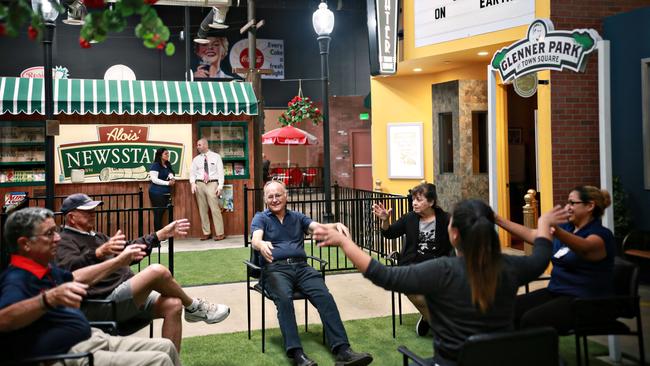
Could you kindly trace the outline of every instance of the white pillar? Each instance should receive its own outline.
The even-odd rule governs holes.
[[[489,203],[494,212],[498,212],[498,195],[497,156],[496,131],[496,72],[494,72],[489,64],[487,67],[487,75],[488,111],[487,115],[488,119],[488,158],[489,196]]]

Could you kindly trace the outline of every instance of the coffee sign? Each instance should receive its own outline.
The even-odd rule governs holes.
[[[586,66],[587,56],[597,49],[597,42],[602,39],[594,29],[578,29],[570,31],[555,31],[551,21],[544,19],[536,19],[529,27],[526,38],[496,52],[491,62],[492,68],[498,71],[503,81],[508,82],[523,75],[544,70],[554,70],[561,71],[566,69],[578,72],[583,72]]]
[[[185,174],[183,164],[188,159],[186,145],[191,143],[191,131],[177,131],[175,140],[171,131],[163,131],[180,125],[101,125],[99,126],[78,126],[78,131],[70,131],[65,133],[66,137],[77,132],[78,138],[58,144],[58,182],[72,182],[73,171],[83,170],[83,180],[87,182],[103,182],[123,180],[148,180],[150,166],[154,161],[156,149],[164,148],[169,151],[170,162],[177,177],[181,177]],[[88,131],[88,127],[95,129],[95,138],[89,139],[81,136],[88,137],[92,132]],[[152,129],[161,130],[156,134],[157,138],[151,139],[149,135]],[[183,138],[187,133],[189,140],[184,145]],[[62,125],[62,128],[72,128],[76,125]],[[165,138],[161,139],[164,134]]]

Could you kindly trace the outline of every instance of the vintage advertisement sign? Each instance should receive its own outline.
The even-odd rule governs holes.
[[[602,39],[594,29],[577,29],[570,31],[555,31],[552,22],[546,19],[537,19],[529,26],[527,37],[507,47],[503,48],[494,54],[491,64],[492,68],[498,71],[503,81],[508,82],[517,77],[530,73],[545,70],[554,70],[561,71],[566,69],[578,72],[583,72],[586,66],[587,56],[597,49],[597,42]]]
[[[397,15],[399,11],[398,0],[367,0],[367,20],[369,36],[370,66],[371,75],[375,76],[380,75],[391,75],[396,73],[398,52],[397,54]]]
[[[35,66],[26,69],[21,72],[20,75],[21,78],[43,78],[44,72],[44,66]],[[69,75],[69,70],[65,67],[57,66],[52,69],[52,75],[53,79],[68,79]]]
[[[21,208],[21,207],[25,202],[27,198],[27,192],[9,192],[5,193],[4,197],[3,212],[8,213],[12,211],[17,208]]]
[[[284,79],[284,44],[283,40],[267,39],[257,39],[256,48],[256,57],[255,68],[272,70],[272,74],[261,74],[262,79]],[[229,55],[230,63],[233,69],[240,68],[249,68],[250,62],[249,63],[248,39],[242,39],[233,45]],[[238,74],[240,77],[245,78],[245,74]]]
[[[165,148],[170,152],[170,161],[176,176],[181,179],[188,178],[193,144],[191,137],[191,124],[162,124],[160,125],[61,125],[61,134],[54,139],[57,151],[55,165],[58,183],[82,182],[105,182],[131,180],[148,180],[150,166],[154,160],[156,149]]]
[[[441,0],[437,1],[423,0],[414,0],[414,27],[415,47],[420,47],[438,43],[506,29],[527,24],[535,20],[535,0]]]

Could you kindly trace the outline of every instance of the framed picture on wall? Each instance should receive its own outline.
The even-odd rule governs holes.
[[[520,128],[509,128],[508,131],[508,143],[511,144],[522,144],[522,129]]]
[[[414,122],[412,123],[388,123],[387,128],[388,160],[388,172],[389,178],[396,179],[424,179],[423,154],[423,126],[422,122]]]

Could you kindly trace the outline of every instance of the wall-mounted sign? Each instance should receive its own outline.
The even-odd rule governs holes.
[[[9,192],[5,194],[4,198],[3,211],[5,213],[9,213],[15,209],[20,208],[25,202],[27,198],[27,192]]]
[[[399,11],[398,0],[367,0],[367,19],[369,38],[370,70],[372,76],[381,75],[391,75],[396,73],[397,61],[398,54],[397,51],[397,15]]]
[[[515,92],[520,96],[526,98],[533,96],[537,92],[538,80],[537,73],[532,73],[521,76],[515,79],[513,83]]]
[[[583,72],[586,66],[587,56],[597,48],[597,42],[602,39],[594,29],[577,29],[570,31],[555,31],[551,20],[537,19],[529,27],[526,38],[500,50],[494,54],[491,64],[492,68],[498,71],[503,81],[507,82],[522,75],[543,70],[555,70],[560,71],[566,69],[578,72]]]
[[[43,73],[44,67],[42,66],[35,66],[26,69],[21,72],[20,75],[21,78],[43,78],[44,72]],[[65,67],[57,66],[52,69],[52,75],[53,79],[68,79],[69,75],[69,70]]]
[[[414,27],[415,47],[419,47],[501,30],[528,24],[535,19],[535,0],[440,0],[436,1],[426,0],[414,0]]]
[[[391,123],[387,124],[387,129],[388,161],[389,165],[388,174],[390,179],[421,179],[424,177],[423,152],[423,125],[420,121],[415,123]]]
[[[84,182],[103,182],[148,179],[149,169],[154,160],[155,152],[158,148],[166,148],[170,153],[170,160],[176,176],[182,179],[187,178],[192,151],[191,124],[130,125],[64,125],[60,126],[61,134],[55,138],[56,153],[55,172],[59,183],[69,183],[81,176]]]
[[[255,67],[261,69],[268,69],[272,70],[272,74],[261,74],[262,79],[284,79],[284,44],[283,40],[264,39],[257,39],[256,44],[256,60]],[[232,68],[249,68],[248,39],[242,39],[232,46],[229,57]],[[237,74],[244,79],[245,74]]]

